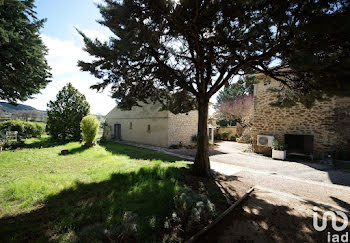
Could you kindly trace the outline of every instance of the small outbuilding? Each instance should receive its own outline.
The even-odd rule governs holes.
[[[161,110],[161,103],[151,104],[143,104],[134,107],[130,110],[120,110],[117,106],[106,115],[106,122],[104,130],[104,137],[107,139],[121,140],[164,147],[168,147],[172,145],[179,145],[180,143],[185,146],[194,144],[193,139],[197,135],[198,113],[196,110],[181,114],[173,114],[172,112],[165,110]],[[208,126],[208,132],[211,143],[213,143],[214,128]]]

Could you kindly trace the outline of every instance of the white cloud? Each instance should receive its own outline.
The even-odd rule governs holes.
[[[108,28],[100,25],[98,30],[92,29],[83,28],[78,25],[75,25],[74,28],[74,35],[79,37],[82,43],[83,41],[83,40],[81,36],[77,33],[76,29],[77,29],[83,32],[85,35],[93,40],[97,38],[98,40],[102,42],[107,41],[112,34],[112,33]]]
[[[82,50],[82,45],[77,44],[77,42],[73,40],[66,41],[61,40],[57,38],[53,38],[45,35],[41,35],[42,39],[45,44],[49,50],[48,53],[47,60],[52,69],[51,72],[55,78],[59,76],[59,75],[79,72],[79,67],[78,69],[77,63],[79,59],[87,60],[91,60],[91,57],[87,53]]]
[[[97,80],[95,78],[85,75],[81,75],[78,74],[67,77],[68,78],[57,79],[50,83],[41,93],[37,95],[32,99],[25,102],[25,104],[30,105],[38,109],[42,110],[46,110],[47,104],[50,100],[55,100],[57,93],[69,82],[83,94],[85,95],[87,100],[90,105],[90,112],[93,114],[100,114],[104,115],[108,113],[116,104],[114,100],[110,97],[109,90],[106,89],[105,91],[97,93],[95,90],[90,89],[91,85],[96,83]]]
[[[103,93],[98,93],[94,90],[90,90],[90,86],[100,81],[87,73],[81,71],[77,65],[78,60],[90,61],[93,58],[87,53],[82,50],[84,44],[77,38],[74,40],[63,40],[45,35],[42,36],[43,41],[49,50],[47,58],[49,64],[52,69],[51,72],[53,76],[52,82],[43,90],[42,89],[41,94],[35,95],[33,99],[26,101],[25,104],[30,105],[41,110],[46,110],[46,105],[50,100],[54,100],[59,90],[69,82],[82,93],[86,96],[87,100],[90,104],[92,114],[107,114],[115,105],[115,101],[110,96],[108,88]],[[91,30],[87,32],[89,36],[92,35],[98,36],[98,38],[102,38],[106,34]]]
[[[97,4],[101,4],[104,3],[104,0],[93,0],[93,3]]]

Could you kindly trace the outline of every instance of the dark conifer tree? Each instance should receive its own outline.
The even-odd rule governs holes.
[[[79,140],[81,137],[81,131],[80,124],[83,118],[84,117],[89,114],[90,105],[86,100],[85,96],[73,87],[71,83],[69,83],[61,89],[58,93],[55,100],[48,103],[47,117],[47,123],[46,130],[51,136],[53,140],[59,140],[63,141],[70,140]]]
[[[293,0],[283,1],[259,0],[252,1],[242,0],[156,0],[107,0],[98,6],[103,18],[99,23],[109,28],[114,35],[105,43],[89,39],[82,33],[85,43],[85,50],[96,58],[90,62],[79,61],[80,68],[102,80],[91,88],[99,90],[111,84],[113,95],[119,102],[119,107],[129,109],[140,101],[147,102],[162,102],[164,107],[176,112],[184,112],[197,106],[199,115],[198,128],[198,147],[193,170],[195,174],[207,177],[210,173],[207,126],[209,99],[237,74],[245,75],[248,71],[262,72],[276,78],[284,77],[283,84],[299,92],[303,92],[313,98],[319,98],[319,89],[324,94],[332,86],[332,94],[344,91],[348,84],[345,78],[349,76],[348,72],[343,72],[338,80],[333,79],[334,74],[327,73],[328,68],[343,60],[348,60],[349,31],[346,25],[348,17],[348,1]],[[330,74],[325,84],[315,84],[314,79],[321,80],[320,71]],[[329,27],[313,30],[313,26],[322,20]],[[336,67],[343,71],[348,67],[346,63]],[[281,60],[272,67],[271,63],[275,60]],[[331,43],[333,47],[319,44]],[[302,58],[301,67],[297,64]],[[327,28],[335,25],[337,29]],[[318,38],[328,37],[322,41]],[[315,65],[321,61],[321,66]],[[331,51],[333,55],[327,53]]]
[[[51,74],[49,72],[50,69],[45,58],[47,50],[39,35],[39,31],[43,26],[45,20],[37,20],[34,8],[34,0],[6,0],[0,2],[0,99],[7,100],[14,103],[19,100],[24,101],[32,95],[40,92],[50,81]]]

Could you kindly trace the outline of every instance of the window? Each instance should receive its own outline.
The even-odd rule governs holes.
[[[132,122],[130,122],[129,130],[130,129],[134,128],[132,126]]]
[[[147,132],[151,132],[151,125],[148,125],[147,128]]]

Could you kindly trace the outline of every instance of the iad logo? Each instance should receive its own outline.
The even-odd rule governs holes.
[[[318,225],[318,209],[316,206],[312,209],[314,210],[313,217],[313,226],[316,230],[321,232],[325,230],[327,226],[327,221],[328,217],[330,217],[332,221],[332,228],[336,231],[340,232],[344,230],[348,227],[348,218],[346,214],[344,212],[340,211],[335,211],[335,213],[332,211],[326,211],[322,216],[321,226]],[[348,242],[349,232],[345,232],[344,234],[333,234],[332,236],[330,232],[328,232],[327,242]],[[337,215],[343,218],[343,224],[340,226],[337,225]]]

